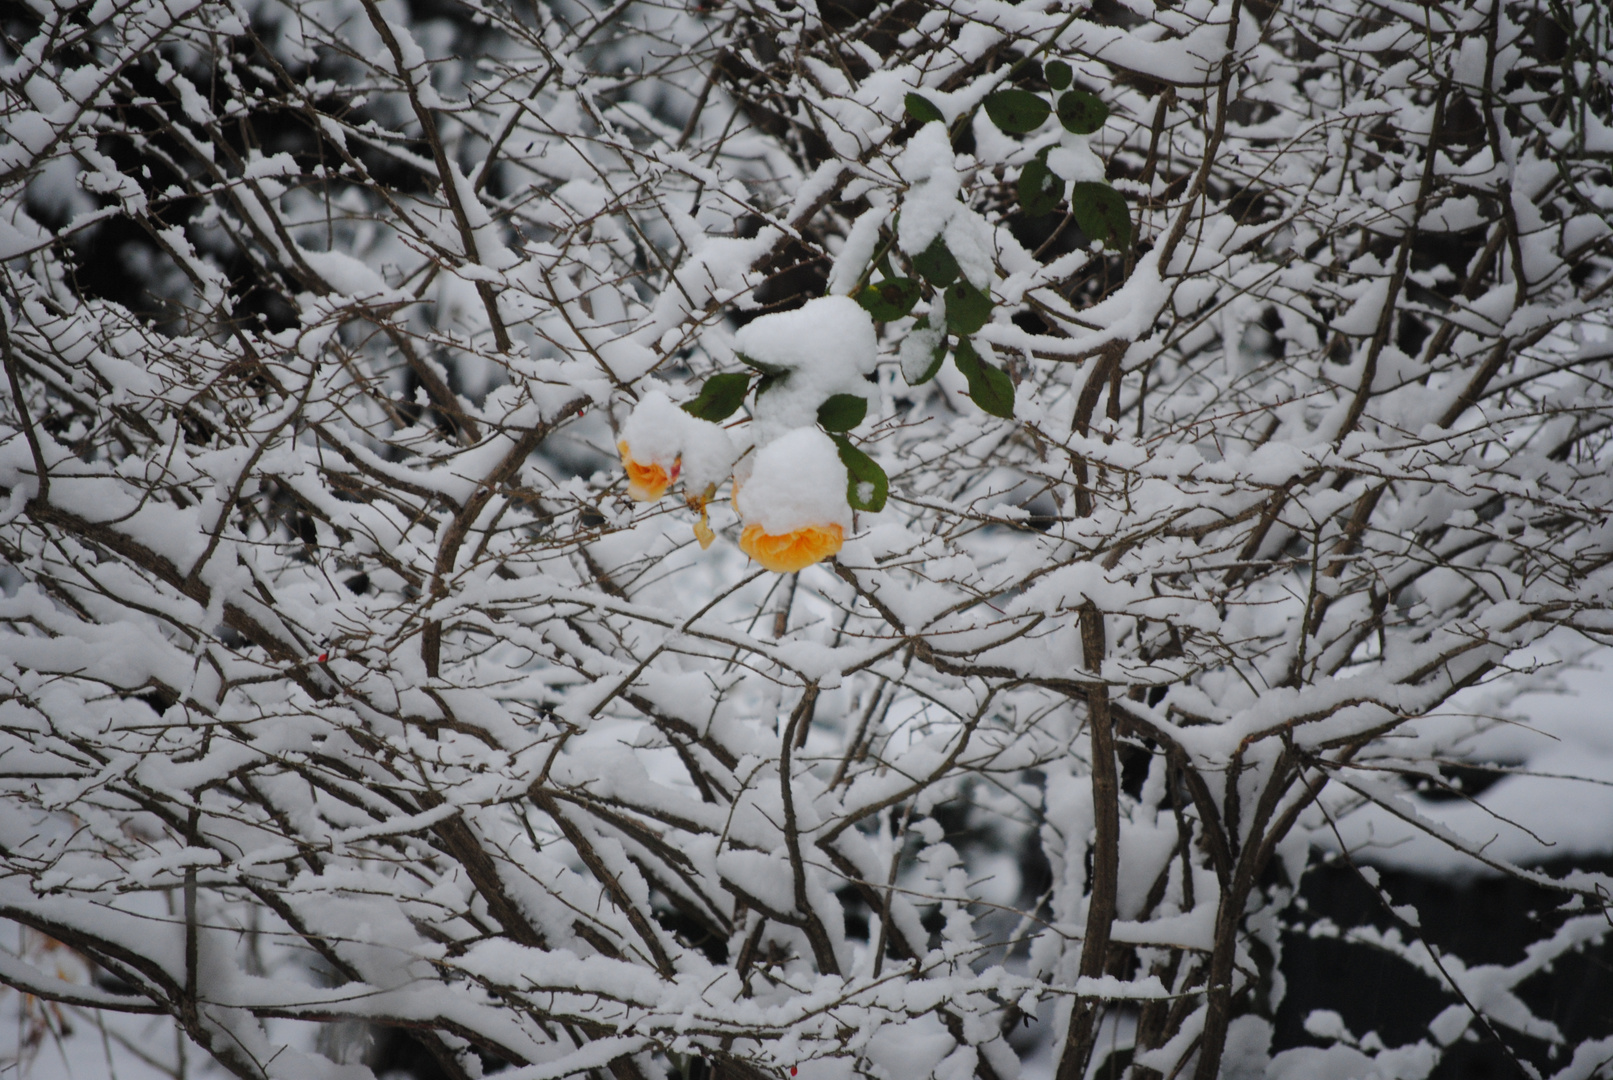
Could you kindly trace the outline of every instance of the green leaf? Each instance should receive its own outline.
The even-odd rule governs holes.
[[[1044,74],[1049,87],[1055,91],[1063,90],[1071,84],[1073,76],[1072,68],[1067,62],[1060,60],[1051,60],[1044,66]]]
[[[929,315],[921,316],[902,343],[900,354],[900,360],[903,377],[909,386],[919,386],[934,378],[946,356],[946,337],[943,331],[930,329]]]
[[[945,122],[944,116],[937,107],[926,98],[915,92],[910,92],[905,95],[904,104],[907,115],[920,124],[925,124],[931,122]]]
[[[968,384],[968,395],[981,409],[989,414],[1007,419],[1013,419],[1015,388],[1007,373],[983,360],[967,338],[960,338],[954,353],[954,362],[960,373],[964,375]]]
[[[848,472],[847,501],[854,509],[878,513],[883,508],[887,499],[889,482],[884,470],[871,458],[856,447],[844,435],[830,435],[836,444],[839,455]]]
[[[864,288],[857,296],[857,302],[878,322],[888,322],[901,318],[909,313],[920,297],[922,288],[918,282],[908,278],[888,278]]]
[[[735,352],[736,358],[746,365],[766,375],[782,378],[790,373],[788,368],[778,365],[756,360],[742,353]]]
[[[1129,245],[1131,237],[1131,224],[1128,207],[1123,196],[1107,183],[1094,181],[1084,181],[1073,184],[1070,197],[1071,210],[1077,224],[1089,239],[1101,240],[1105,246],[1122,251]]]
[[[959,265],[946,246],[942,238],[938,235],[923,252],[913,258],[914,267],[926,281],[937,287],[943,287],[956,280],[960,272]]]
[[[771,390],[784,383],[788,377],[788,372],[775,373],[767,373],[757,382],[755,390],[758,399]]]
[[[886,279],[895,279],[900,276],[894,270],[891,263],[891,248],[887,244],[880,252],[876,263],[876,267]],[[899,213],[893,220],[893,231],[899,224]]]
[[[715,423],[724,420],[735,412],[742,404],[749,385],[750,376],[743,372],[716,374],[705,382],[696,398],[684,403],[681,408],[697,418]]]
[[[916,379],[906,378],[910,386],[920,386],[933,379],[940,369],[946,356],[946,345],[944,340],[932,350],[930,364]],[[904,368],[904,379],[908,376]]]
[[[1057,115],[1061,124],[1070,132],[1084,135],[1094,133],[1104,125],[1110,113],[1106,104],[1096,95],[1081,90],[1072,90],[1058,97]]]
[[[1033,160],[1024,167],[1018,180],[1017,193],[1021,206],[1028,217],[1041,217],[1053,212],[1062,198],[1064,183],[1042,160]]]
[[[989,296],[977,289],[966,280],[961,279],[947,288],[945,296],[947,327],[959,335],[971,334],[981,329],[989,319],[993,305]]]
[[[858,426],[866,416],[868,405],[866,398],[850,394],[835,394],[826,399],[820,406],[817,412],[818,423],[828,432],[841,432],[850,430]]]
[[[1040,127],[1050,114],[1051,108],[1046,100],[1035,94],[1021,89],[1013,88],[992,93],[985,98],[984,105],[988,118],[1002,131],[1013,134],[1029,133]]]

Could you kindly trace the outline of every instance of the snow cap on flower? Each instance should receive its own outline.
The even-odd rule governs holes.
[[[735,350],[759,364],[784,370],[789,374],[757,396],[754,411],[756,445],[762,446],[794,430],[815,424],[819,406],[831,395],[845,393],[867,397],[872,388],[862,377],[875,369],[878,356],[876,331],[869,313],[848,296],[827,296],[814,299],[798,309],[761,316],[740,329],[735,337]]]
[[[768,570],[783,573],[797,571],[839,551],[852,515],[846,500],[847,472],[832,441],[815,427],[797,429],[779,437],[757,452],[753,469],[734,499],[745,524],[740,541],[741,550]]]
[[[745,525],[740,541],[741,550],[768,570],[783,573],[797,571],[839,551],[852,515],[846,500],[847,472],[832,441],[816,427],[794,429],[758,450],[751,473],[734,500]]]
[[[618,447],[630,481],[629,495],[643,502],[660,498],[681,473],[689,490],[699,493],[725,479],[737,455],[733,443],[719,426],[696,418],[672,403],[662,391],[652,390],[644,394],[622,428]]]
[[[736,498],[736,507],[745,523],[759,525],[769,534],[780,535],[809,526],[837,525],[848,529],[853,521],[846,497],[848,475],[833,441],[816,427],[802,427],[773,440],[757,452],[751,474]]]

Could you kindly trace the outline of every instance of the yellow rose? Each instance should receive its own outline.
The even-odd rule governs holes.
[[[752,559],[771,572],[786,573],[797,571],[838,552],[843,544],[844,533],[841,525],[808,526],[780,535],[769,535],[759,523],[745,526],[738,546]]]
[[[681,461],[675,461],[670,472],[659,464],[638,462],[632,456],[629,445],[625,440],[617,444],[629,481],[628,493],[633,499],[643,502],[655,501],[662,497],[668,488],[678,477]]]

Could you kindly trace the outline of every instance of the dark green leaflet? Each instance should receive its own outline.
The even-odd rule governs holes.
[[[699,419],[715,422],[720,422],[734,413],[742,405],[751,377],[745,372],[733,372],[714,375],[708,378],[696,398],[682,404],[683,409]]]
[[[921,124],[932,122],[944,122],[944,117],[938,108],[926,98],[914,92],[908,92],[904,99],[905,111],[909,117]]]
[[[1073,184],[1070,196],[1071,210],[1076,222],[1088,238],[1102,241],[1107,247],[1122,251],[1129,245],[1131,236],[1129,209],[1123,196],[1107,183],[1094,181],[1086,181]]]
[[[954,364],[968,381],[968,396],[983,410],[992,415],[1008,419],[1013,418],[1015,389],[1013,383],[1007,373],[983,360],[967,338],[961,338],[954,353]]]
[[[840,458],[847,469],[848,479],[847,497],[849,505],[858,510],[876,512],[882,509],[887,501],[889,482],[884,470],[871,458],[856,447],[844,435],[830,435],[836,445]]]
[[[868,404],[865,398],[850,394],[835,394],[826,399],[818,409],[817,418],[820,425],[829,432],[841,432],[853,429],[861,423],[866,416]]]
[[[913,257],[913,265],[920,275],[933,286],[943,287],[949,284],[958,277],[960,270],[958,263],[947,248],[942,238],[938,235],[923,252]]]
[[[922,288],[917,281],[907,278],[888,278],[877,283],[870,284],[857,294],[858,303],[877,321],[886,322],[901,318],[909,313],[920,297]]]
[[[1057,107],[1057,115],[1060,122],[1068,131],[1078,134],[1092,134],[1101,128],[1109,116],[1109,109],[1101,99],[1090,93],[1078,90],[1072,90],[1059,96]]]
[[[998,128],[1007,133],[1020,134],[1031,132],[1040,127],[1050,114],[1052,108],[1045,99],[1028,91],[1017,89],[1008,89],[994,92],[986,97],[983,104],[988,117]]]
[[[959,335],[971,334],[981,329],[990,318],[993,305],[990,297],[965,280],[961,279],[947,288],[945,296],[947,327]]]
[[[1042,217],[1056,209],[1063,196],[1064,181],[1051,171],[1043,161],[1039,159],[1026,164],[1017,183],[1017,192],[1020,204],[1028,217]]]

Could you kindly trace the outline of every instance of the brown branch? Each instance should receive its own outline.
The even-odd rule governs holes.
[[[792,870],[795,904],[803,920],[802,927],[807,936],[820,972],[832,975],[840,975],[839,965],[829,937],[810,900],[807,888],[805,863],[802,855],[798,822],[795,810],[791,758],[797,736],[797,728],[809,726],[818,695],[818,684],[809,681],[782,734],[779,769],[784,818],[783,829]]]
[[[1091,886],[1079,973],[1084,978],[1097,978],[1106,973],[1111,932],[1116,915],[1119,862],[1119,785],[1109,691],[1100,678],[1087,684],[1086,698],[1091,746],[1091,776],[1095,823]],[[1056,1080],[1082,1080],[1086,1074],[1097,1032],[1097,1020],[1102,1008],[1101,999],[1078,996],[1073,1003],[1066,1038],[1055,1074]],[[1079,616],[1084,668],[1099,675],[1107,649],[1103,615],[1090,599],[1082,605]]]

